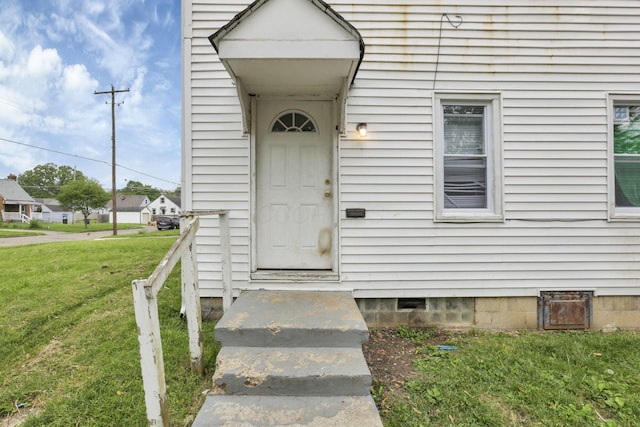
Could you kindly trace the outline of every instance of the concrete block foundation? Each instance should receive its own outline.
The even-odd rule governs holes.
[[[509,330],[509,329],[534,330],[538,329],[537,297],[479,297],[477,298],[377,298],[357,299],[357,305],[369,327],[396,326],[426,327],[458,329]],[[629,330],[640,330],[640,296],[594,296],[592,302],[591,330],[597,331],[601,330],[610,331],[618,329]],[[222,302],[220,298],[202,298],[202,312],[204,317],[210,320],[218,320],[222,315]]]
[[[538,297],[479,297],[475,298],[423,298],[425,304],[418,304],[415,297],[411,299],[415,307],[404,308],[402,299],[397,298],[375,299],[357,299],[358,306],[365,320],[370,327],[397,326],[428,327],[458,329],[473,328],[487,330],[505,330],[510,329],[535,330],[539,327],[538,310]],[[609,331],[618,329],[633,330],[640,330],[640,296],[601,296],[592,298],[591,330],[602,330]]]

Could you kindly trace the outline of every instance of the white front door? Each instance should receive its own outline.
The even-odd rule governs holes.
[[[331,162],[331,143],[333,139],[330,123],[331,103],[327,101],[257,101],[256,142],[256,211],[257,269],[262,270],[328,270],[332,268],[333,254],[333,208]]]

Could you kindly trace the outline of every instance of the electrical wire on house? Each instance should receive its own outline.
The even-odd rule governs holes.
[[[441,45],[443,24],[445,18],[454,29],[459,28],[463,22],[463,18],[459,15],[455,15],[457,22],[453,22],[447,14],[445,12],[441,15],[439,31],[437,51],[435,68],[433,80],[432,90],[435,90],[435,88],[437,77]]]

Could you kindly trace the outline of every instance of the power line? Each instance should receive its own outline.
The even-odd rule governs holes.
[[[39,149],[45,151],[53,152],[54,153],[86,160],[109,165],[107,161],[95,159],[74,154],[68,153],[53,149],[38,146],[21,142],[0,137],[0,140],[19,145],[25,146],[31,148]]]
[[[30,112],[32,110],[31,109],[11,100],[10,100],[6,98],[0,97],[0,103],[2,103],[8,106],[18,109],[20,109],[26,112]]]
[[[103,164],[110,165],[110,163],[106,161],[87,157],[83,156],[60,151],[58,150],[47,148],[25,143],[0,137],[0,140],[19,145],[27,147],[41,150],[51,152],[58,154]],[[116,163],[116,166],[123,169],[142,175],[158,180],[177,185],[180,185],[180,183],[151,175],[134,169],[120,164]]]

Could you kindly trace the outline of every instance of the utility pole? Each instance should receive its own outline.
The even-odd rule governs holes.
[[[129,89],[115,90],[112,83],[110,91],[94,91],[94,95],[103,94],[111,94],[112,135],[112,207],[113,229],[113,236],[117,235],[117,210],[116,201],[117,197],[116,190],[116,148],[115,115],[115,93],[129,92]]]

